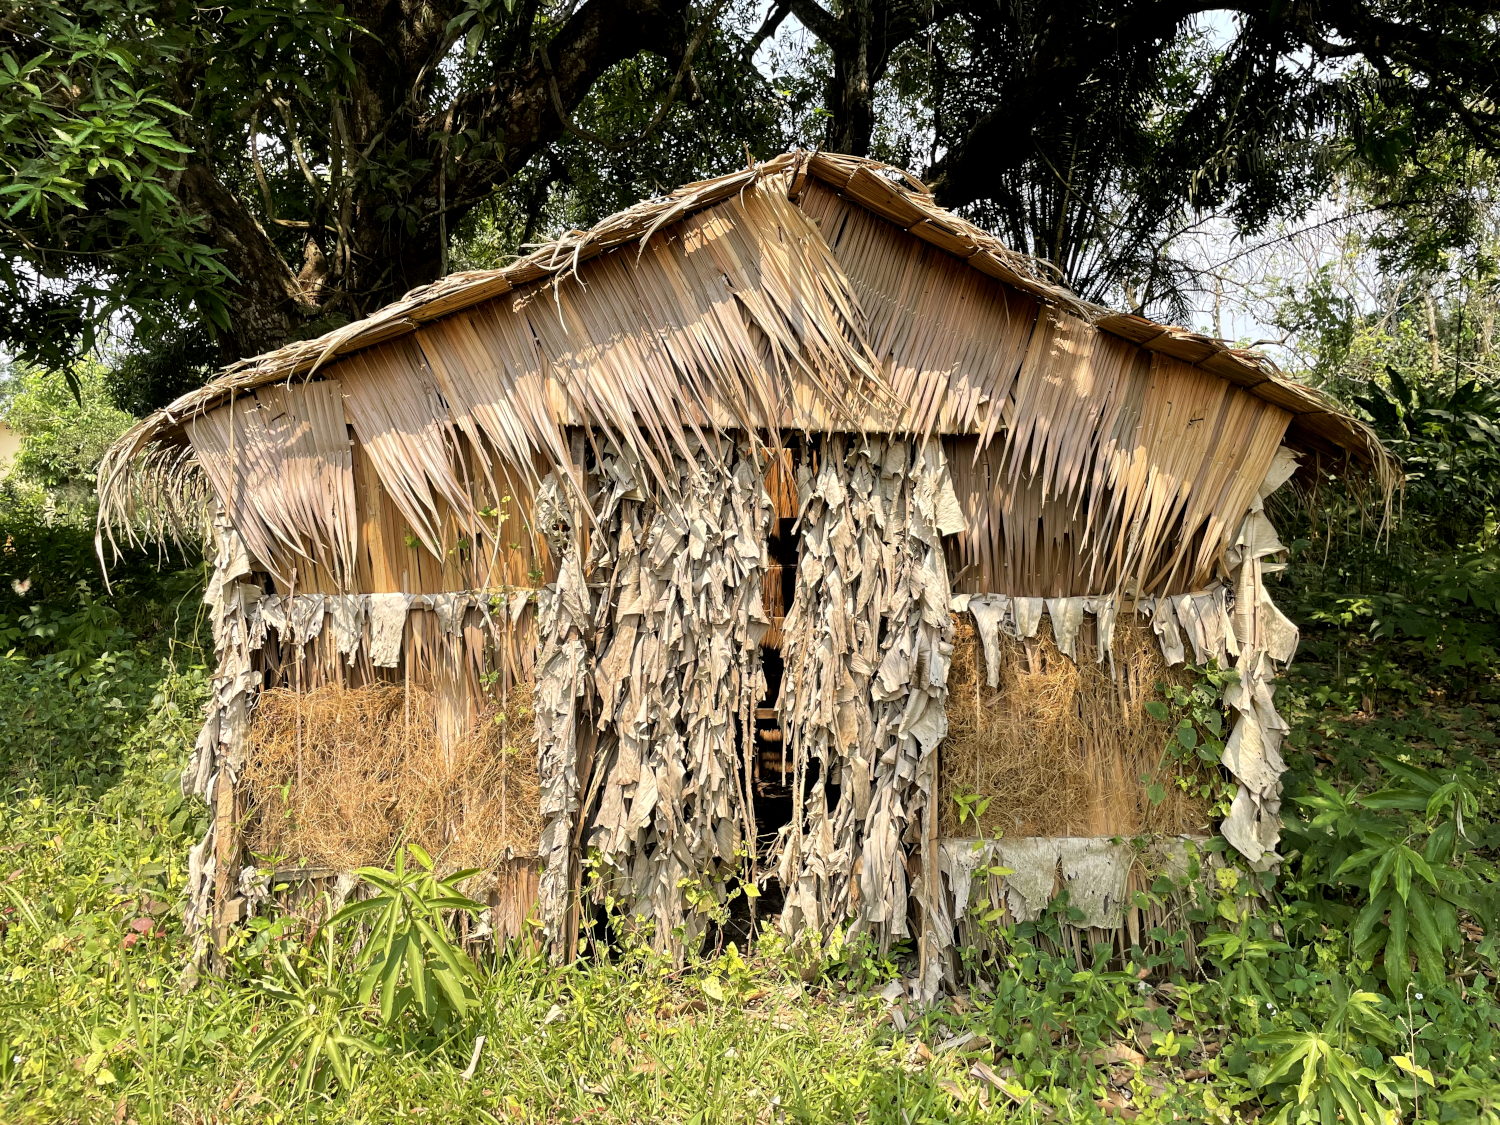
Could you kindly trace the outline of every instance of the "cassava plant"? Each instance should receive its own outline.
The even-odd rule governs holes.
[[[468,868],[439,879],[431,856],[415,843],[397,851],[392,871],[371,867],[357,869],[356,874],[379,891],[374,897],[346,905],[330,919],[330,925],[357,918],[370,922],[372,932],[358,954],[363,963],[357,998],[360,1006],[369,1005],[378,992],[380,1021],[388,1026],[409,1008],[440,1029],[466,1017],[476,1002],[482,974],[475,962],[448,936],[445,912],[480,912],[484,905],[460,893],[458,885],[479,872]],[[406,865],[407,852],[417,864],[411,869]]]
[[[260,1037],[249,1055],[252,1065],[268,1057],[271,1061],[261,1077],[267,1086],[274,1087],[290,1072],[293,1097],[330,1093],[336,1085],[347,1091],[353,1083],[355,1065],[361,1056],[379,1053],[380,1047],[356,1032],[364,1029],[357,1011],[349,1005],[346,988],[336,966],[333,926],[324,927],[325,957],[321,964],[314,962],[302,971],[282,952],[275,957],[276,974],[262,982],[261,989],[265,998],[291,1009],[292,1016]]]
[[[1286,1082],[1285,1104],[1275,1118],[1276,1125],[1285,1125],[1310,1118],[1322,1125],[1386,1125],[1392,1115],[1391,1106],[1400,1109],[1396,1091],[1381,1071],[1367,1066],[1351,1052],[1350,1031],[1355,1030],[1386,1047],[1396,1043],[1396,1030],[1379,1010],[1380,997],[1374,993],[1352,990],[1341,976],[1331,978],[1332,1010],[1320,1027],[1276,1032],[1260,1038],[1265,1047],[1283,1048],[1259,1083],[1263,1089],[1272,1090]]]

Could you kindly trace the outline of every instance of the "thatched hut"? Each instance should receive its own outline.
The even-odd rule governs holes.
[[[1144,849],[1120,843],[1210,832],[1209,804],[1181,786],[1155,802],[1164,733],[1141,709],[1189,661],[1239,669],[1222,766],[1238,793],[1218,830],[1254,863],[1275,861],[1282,724],[1272,703],[1274,663],[1291,658],[1297,635],[1260,580],[1282,549],[1261,505],[1289,477],[1339,471],[1388,496],[1396,469],[1368,427],[1256,356],[1199,335],[1083,303],[984,232],[936,206],[918,181],[869,160],[798,152],[643,203],[494,272],[453,275],[339,331],[243,362],[134,427],[102,468],[103,538],[210,507],[216,553],[209,595],[220,659],[207,721],[185,780],[216,812],[189,874],[192,918],[228,926],[277,882],[383,861],[401,839],[487,873],[498,935],[514,934],[529,913],[559,956],[571,950],[584,915],[606,902],[665,949],[680,949],[706,926],[704,906],[755,880],[792,934],[838,926],[919,942],[930,967],[955,940],[983,861],[986,894],[1013,917],[1032,917],[1063,884],[1091,927],[1130,926],[1124,891]]]

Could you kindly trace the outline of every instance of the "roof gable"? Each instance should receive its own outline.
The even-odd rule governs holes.
[[[572,232],[502,270],[452,275],[333,333],[234,364],[219,377],[139,423],[112,449],[100,475],[105,499],[128,478],[130,462],[156,440],[180,435],[184,422],[255,386],[333,372],[339,360],[414,336],[444,396],[466,404],[468,423],[517,464],[536,454],[559,459],[558,425],[587,421],[639,439],[636,450],[645,457],[701,422],[744,427],[863,428],[979,434],[986,442],[1008,423],[1009,399],[1027,356],[1039,345],[1035,325],[1060,318],[1214,376],[1291,415],[1287,439],[1305,449],[1360,462],[1388,492],[1396,479],[1394,463],[1370,430],[1321,394],[1283,377],[1268,360],[1205,337],[1087,304],[1044,278],[1036,264],[936,204],[909,176],[875,162],[830,154],[794,153],[636,205],[585,232]],[[515,314],[525,318],[510,357],[480,362],[486,374],[506,370],[501,404],[481,402],[489,391],[465,394],[451,356],[464,322],[495,324]],[[540,377],[545,384],[508,421],[493,417]],[[729,304],[739,308],[744,324],[725,314]]]

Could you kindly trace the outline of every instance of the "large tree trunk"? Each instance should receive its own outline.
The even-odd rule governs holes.
[[[331,138],[325,172],[299,163],[316,206],[313,222],[292,223],[267,212],[266,192],[252,201],[232,193],[209,159],[198,154],[178,179],[176,196],[237,280],[229,287],[231,329],[222,336],[225,361],[267,351],[326,325],[363,316],[442,274],[445,238],[470,211],[572,125],[570,116],[605,70],[645,50],[679,59],[685,46],[688,0],[587,0],[545,45],[532,43],[530,29],[503,48],[512,62],[486,86],[434,105],[434,80],[454,40],[447,23],[460,5],[449,0],[414,7],[394,0],[362,0],[349,6],[349,15],[368,32],[351,43],[355,77],[318,122],[301,124],[284,106],[251,107],[247,113],[281,113],[277,121]],[[306,229],[296,260],[289,263],[257,215],[267,223]],[[386,171],[389,153],[399,154],[412,178],[398,185]],[[537,0],[520,0],[523,21],[535,18]]]
[[[881,0],[846,0],[841,11],[843,36],[834,52],[834,68],[826,89],[826,102],[831,115],[825,133],[825,149],[864,157],[869,154],[875,119],[875,88],[886,61],[875,42],[875,21],[886,14]]]
[[[815,0],[787,0],[792,14],[827,46],[833,57],[833,71],[825,89],[825,107],[831,115],[825,131],[825,149],[867,157],[874,132],[876,88],[887,71],[893,53],[924,29],[936,25],[962,5],[958,0],[844,0],[834,15]]]

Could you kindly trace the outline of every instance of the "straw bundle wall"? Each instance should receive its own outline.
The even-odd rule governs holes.
[[[328,685],[306,694],[280,690],[265,692],[257,706],[244,778],[253,811],[246,838],[252,853],[341,870],[388,863],[394,848],[405,841],[421,845],[450,869],[474,867],[493,872],[509,854],[534,855],[541,827],[530,685],[523,682],[513,688],[503,711],[495,702],[486,707],[471,733],[445,748],[438,736],[437,696],[430,690],[379,682],[356,688]]]
[[[1160,696],[1156,684],[1185,682],[1188,673],[1167,666],[1149,626],[1122,612],[1113,637],[1116,676],[1111,675],[1109,662],[1095,662],[1094,618],[1087,618],[1076,664],[1057,652],[1048,619],[1032,643],[1003,635],[999,687],[987,688],[984,655],[971,622],[959,625],[949,681],[948,732],[940,758],[941,831],[944,836],[1131,836],[1149,833],[1176,835],[1207,831],[1207,804],[1172,784],[1176,764],[1162,757],[1168,730],[1145,714],[1143,702]],[[976,831],[974,822],[960,823],[957,794],[990,798]],[[1146,795],[1145,773],[1169,792],[1161,804],[1153,806]]]

